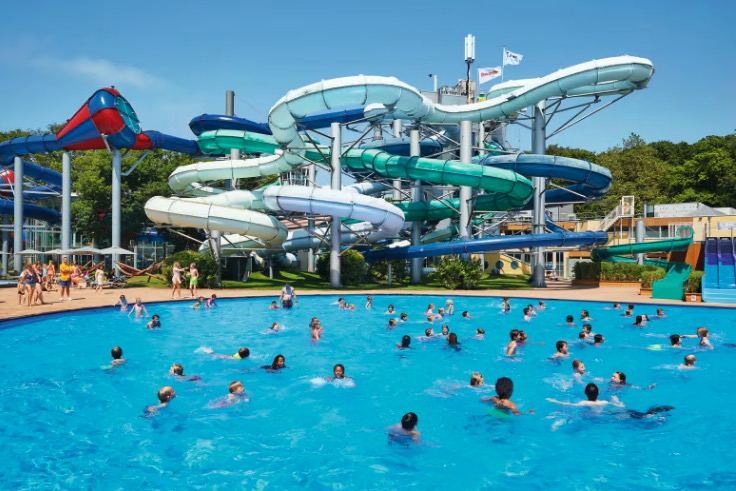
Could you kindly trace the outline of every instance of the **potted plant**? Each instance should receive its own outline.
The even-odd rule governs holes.
[[[694,302],[699,303],[703,301],[701,296],[702,278],[704,275],[704,271],[692,271],[689,276],[686,290],[685,301],[690,302]]]
[[[655,279],[655,271],[646,271],[641,274],[640,292],[640,296],[652,297],[652,286]]]

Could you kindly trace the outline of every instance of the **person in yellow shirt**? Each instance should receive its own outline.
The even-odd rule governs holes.
[[[69,260],[66,256],[62,258],[62,262],[59,267],[60,280],[61,292],[61,300],[64,301],[65,300],[70,301],[72,300],[70,295],[71,277],[73,271],[73,267],[69,264]]]

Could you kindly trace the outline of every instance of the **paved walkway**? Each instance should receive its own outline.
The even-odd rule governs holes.
[[[645,304],[689,306],[704,305],[671,300],[656,300],[639,296],[638,287],[616,287],[574,286],[567,282],[550,282],[546,289],[518,290],[513,291],[499,290],[432,290],[420,291],[391,289],[393,290],[313,290],[301,292],[297,291],[298,295],[363,295],[398,294],[452,296],[501,296],[529,298],[587,301],[601,301]],[[118,289],[107,289],[96,295],[93,289],[72,289],[72,301],[60,301],[58,292],[46,293],[44,298],[48,305],[26,306],[19,306],[17,292],[14,288],[0,288],[0,320],[4,320],[29,316],[71,311],[88,308],[114,305],[120,294],[125,294],[130,303],[139,295],[145,303],[170,301],[170,289],[141,287]],[[203,296],[208,297],[214,292],[220,298],[266,297],[277,299],[280,291],[237,289],[216,290],[210,289],[202,289],[198,292]],[[736,305],[706,304],[710,306],[722,306],[736,308]],[[185,298],[181,301],[192,302],[191,298]],[[182,294],[189,296],[187,291]]]

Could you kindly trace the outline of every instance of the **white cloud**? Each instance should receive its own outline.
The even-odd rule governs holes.
[[[144,89],[156,88],[165,85],[164,79],[148,73],[139,68],[115,63],[105,59],[93,59],[86,57],[79,57],[71,59],[62,59],[40,58],[35,59],[31,64],[45,70],[62,71],[74,75],[90,79],[101,84],[123,86],[128,85]]]

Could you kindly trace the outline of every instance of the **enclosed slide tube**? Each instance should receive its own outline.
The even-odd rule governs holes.
[[[595,249],[591,251],[591,258],[595,261],[599,261],[610,260],[615,261],[618,256],[630,256],[642,253],[666,252],[687,250],[693,242],[693,231],[691,227],[687,226],[677,228],[676,235],[690,233],[690,237],[682,237],[650,242],[621,245]]]

